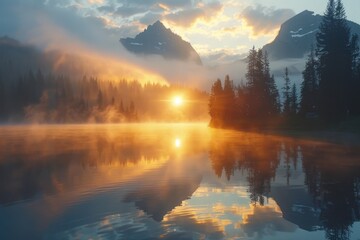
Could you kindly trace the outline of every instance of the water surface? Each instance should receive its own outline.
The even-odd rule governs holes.
[[[250,133],[210,129],[204,124],[130,124],[126,125],[82,125],[12,126],[0,127],[0,239],[360,239],[360,150],[355,147]]]

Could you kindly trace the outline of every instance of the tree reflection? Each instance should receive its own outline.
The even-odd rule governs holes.
[[[295,171],[297,168],[298,161],[299,157],[299,147],[298,143],[288,140],[283,142],[282,146],[284,154],[283,158],[286,170],[286,181],[287,185],[290,185],[291,173],[291,167],[293,167]]]
[[[360,220],[360,167],[358,162],[360,154],[359,150],[354,148],[332,144],[263,136],[248,133],[236,134],[242,140],[234,140],[234,135],[230,133],[219,136],[214,132],[210,144],[209,154],[215,174],[220,178],[224,173],[228,181],[238,171],[245,175],[248,182],[249,197],[252,203],[264,205],[266,197],[270,196],[279,200],[278,204],[289,221],[293,221],[301,226],[307,226],[306,222],[319,225],[310,226],[308,230],[324,229],[326,239],[333,240],[341,240],[350,239],[351,228],[354,222]],[[286,184],[277,189],[281,191],[295,192],[291,187],[292,172],[299,168],[300,163],[303,170],[307,191],[295,191],[305,196],[298,196],[286,199],[277,192],[271,192],[271,185],[274,178],[285,177]],[[301,205],[301,201],[308,198],[304,195],[311,195],[313,205]],[[296,207],[300,205],[300,211],[310,211],[308,215],[302,215],[300,220]],[[279,169],[280,163],[284,167],[285,175],[275,176],[284,171]],[[314,215],[319,221],[314,221]]]
[[[275,176],[277,168],[279,164],[279,151],[281,144],[277,139],[257,136],[256,134],[244,134],[241,136],[242,141],[234,141],[231,135],[215,136],[211,139],[209,156],[211,160],[213,169],[217,176],[221,177],[224,171],[229,181],[235,170],[240,170],[246,172],[249,185],[250,198],[253,203],[256,204],[264,205],[265,197],[269,194],[271,187],[271,181]]]
[[[360,220],[360,212],[359,206],[360,202],[359,187],[360,168],[357,163],[359,154],[358,150],[347,148],[341,148],[337,146],[322,146],[315,147],[311,146],[302,146],[303,158],[303,166],[305,171],[308,190],[320,210],[320,219],[326,233],[326,238],[330,240],[337,240],[350,239],[350,228],[354,222]]]

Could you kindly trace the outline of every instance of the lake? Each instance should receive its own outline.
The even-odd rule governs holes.
[[[360,239],[360,148],[316,141],[208,128],[206,124],[151,124],[8,126],[0,127],[0,239],[225,239]]]

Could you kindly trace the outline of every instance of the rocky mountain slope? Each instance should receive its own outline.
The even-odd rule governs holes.
[[[167,29],[159,20],[152,25],[149,25],[144,31],[140,33],[134,38],[123,38],[119,40],[125,48],[129,51],[135,54],[140,55],[158,55],[162,56],[166,59],[171,59],[185,61],[190,61],[194,62],[198,64],[202,64],[200,57],[191,44],[185,41],[179,36],[174,33],[169,29]]]

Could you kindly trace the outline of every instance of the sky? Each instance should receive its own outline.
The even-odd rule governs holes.
[[[0,34],[48,46],[56,42],[56,39],[40,39],[45,34],[36,28],[42,27],[57,32],[57,40],[61,39],[66,34],[92,47],[110,51],[114,44],[118,44],[118,40],[123,37],[133,37],[157,20],[161,20],[166,26],[179,35],[185,40],[190,42],[204,60],[214,58],[220,61],[233,61],[246,54],[252,46],[259,48],[273,40],[283,22],[304,10],[310,10],[320,15],[325,11],[327,0],[191,0],[0,0]],[[360,7],[360,0],[343,0],[348,19],[360,23],[360,16],[357,11]],[[52,23],[52,27],[47,26]]]

